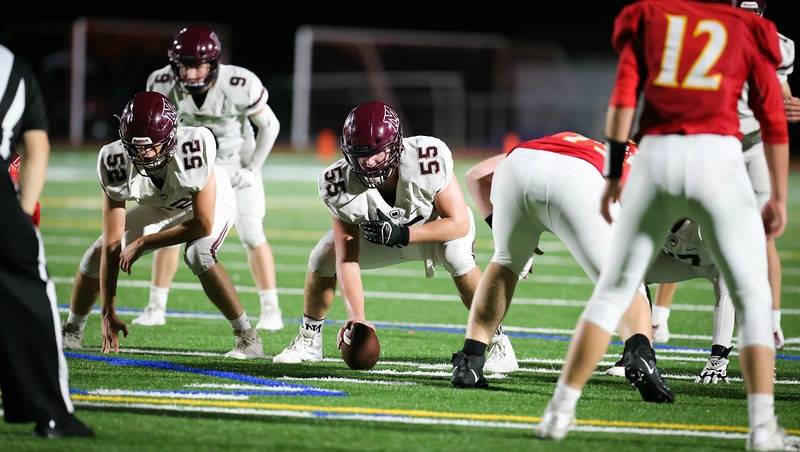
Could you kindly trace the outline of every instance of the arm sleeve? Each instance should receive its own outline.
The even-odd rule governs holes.
[[[270,106],[265,104],[261,110],[249,118],[258,129],[256,137],[255,147],[253,155],[249,162],[244,162],[244,166],[250,169],[255,170],[261,168],[272,149],[280,130],[280,123]]]

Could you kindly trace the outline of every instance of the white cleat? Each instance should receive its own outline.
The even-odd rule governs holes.
[[[151,304],[149,304],[139,316],[132,320],[132,324],[144,326],[163,326],[166,322],[165,309]]]
[[[62,328],[62,338],[63,348],[66,350],[79,350],[83,348],[82,343],[83,331],[76,325],[65,322]]]
[[[536,428],[537,436],[542,439],[560,440],[567,436],[569,430],[577,424],[574,412],[562,412],[552,409],[552,400],[548,405],[540,423]]]
[[[508,336],[501,332],[495,334],[490,343],[487,350],[487,358],[484,367],[484,372],[499,373],[509,373],[518,370],[519,367],[514,350]]]
[[[245,360],[243,359],[265,358],[262,341],[254,327],[249,329],[240,331],[234,331],[235,341],[235,348],[224,355],[224,357]]]
[[[321,332],[309,331],[304,329],[301,324],[299,333],[287,347],[279,354],[273,357],[273,363],[294,364],[305,362],[317,362],[321,361],[323,356],[322,349],[322,336]]]
[[[284,325],[282,318],[282,313],[280,309],[277,305],[267,304],[261,304],[261,311],[259,321],[255,327],[260,330],[275,331],[283,329]]]
[[[653,333],[653,339],[655,343],[668,343],[670,338],[670,334],[668,324],[664,323],[666,324],[660,325],[652,325]]]
[[[796,437],[788,436],[781,427],[777,424],[777,418],[773,417],[770,421],[755,428],[750,430],[747,441],[747,450],[762,451],[800,451],[800,439]]]

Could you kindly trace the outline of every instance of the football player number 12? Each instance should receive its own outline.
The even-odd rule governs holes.
[[[682,82],[678,83],[679,64],[686,37],[687,16],[667,14],[667,28],[663,55],[660,70],[653,83],[658,86],[715,91],[719,89],[722,75],[718,73],[713,75],[708,74],[726,47],[728,36],[725,26],[720,21],[707,19],[698,21],[694,29],[692,38],[696,39],[702,35],[708,35],[708,41],[691,67]]]

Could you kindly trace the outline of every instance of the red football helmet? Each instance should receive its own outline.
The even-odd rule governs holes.
[[[126,105],[120,118],[119,135],[123,145],[129,157],[140,173],[146,176],[165,167],[173,157],[177,141],[177,129],[178,117],[174,106],[166,97],[156,92],[147,91],[136,94]]]
[[[386,181],[397,167],[403,150],[403,139],[402,128],[399,117],[395,110],[381,102],[373,101],[358,105],[348,115],[343,126],[342,151],[348,163],[363,184],[369,187],[374,188]],[[372,165],[367,160],[379,154],[385,154],[385,158]]]
[[[175,76],[183,87],[191,93],[200,93],[212,85],[218,76],[219,62],[222,52],[221,43],[216,33],[207,26],[199,25],[191,25],[180,30],[176,35],[168,51],[169,60]],[[202,81],[190,83],[181,76],[180,66],[198,66],[205,63],[210,63],[210,70],[208,74]]]
[[[766,0],[737,0],[737,7],[756,13],[762,17],[767,6]]]

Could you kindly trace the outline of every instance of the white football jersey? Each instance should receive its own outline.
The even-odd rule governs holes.
[[[212,172],[212,168],[216,153],[216,146],[214,138],[210,131],[203,127],[179,127],[177,131],[177,142],[174,155],[165,168],[166,179],[162,188],[158,188],[149,177],[140,174],[131,161],[120,140],[103,146],[98,156],[97,169],[101,185],[110,198],[119,201],[133,201],[141,205],[163,207],[180,210],[190,207],[192,202],[191,195],[201,190],[206,184]]]
[[[399,179],[397,185],[394,206],[390,206],[383,198],[377,189],[369,188],[362,184],[345,159],[341,159],[324,170],[318,177],[319,193],[332,214],[346,223],[359,224],[367,220],[376,220],[378,208],[399,224],[426,223],[440,218],[434,207],[434,197],[447,186],[453,175],[453,162],[451,152],[444,142],[436,138],[425,136],[414,136],[403,140],[404,148],[398,164]]]
[[[237,66],[220,64],[217,80],[206,93],[206,97],[201,107],[197,106],[191,95],[178,83],[170,65],[155,71],[148,77],[146,90],[158,92],[169,98],[177,107],[181,126],[201,126],[208,127],[216,137],[218,147],[217,158],[220,163],[240,163],[240,151],[250,140],[249,147],[255,146],[252,142],[254,135],[253,129],[247,118],[261,110],[267,104],[268,94],[261,81],[253,72]]]
[[[779,33],[778,35],[782,60],[777,69],[777,74],[778,78],[781,83],[786,82],[788,77],[793,71],[794,58],[795,56],[794,41]],[[748,104],[748,96],[749,88],[747,82],[745,82],[742,94],[738,102],[738,110],[740,121],[740,131],[745,135],[759,130],[760,126]]]
[[[702,237],[697,224],[690,220],[684,220],[679,227],[673,227],[663,245],[662,250],[673,257],[693,266],[700,266],[713,265],[713,261],[708,253],[702,240]]]

